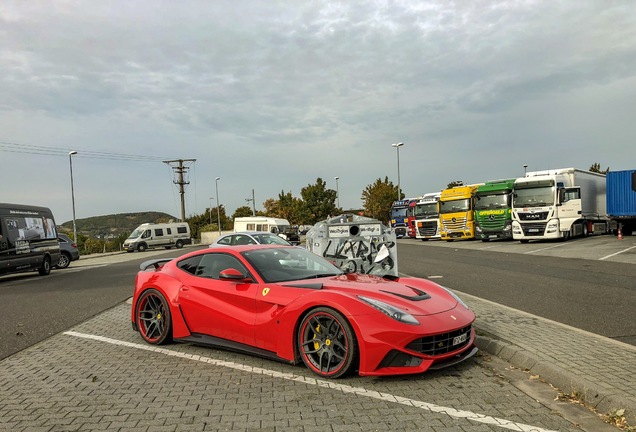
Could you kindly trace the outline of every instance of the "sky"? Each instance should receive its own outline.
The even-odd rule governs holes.
[[[263,211],[263,202],[283,192],[301,198],[301,189],[321,179],[337,193],[342,209],[362,208],[363,189],[386,176],[410,198],[443,189],[457,179],[467,184],[523,176],[525,164],[528,171],[570,167],[588,169],[594,162],[612,170],[636,169],[636,6],[632,0],[506,1],[282,1],[232,0],[44,1],[2,0],[0,10],[0,201],[51,207],[58,224],[72,220],[74,196],[76,219],[118,213],[161,211],[179,218],[181,207],[174,166],[163,161],[186,159],[185,209],[186,216],[200,214],[220,202],[230,216],[237,207],[248,205]]]

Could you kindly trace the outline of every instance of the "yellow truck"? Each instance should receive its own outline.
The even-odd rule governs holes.
[[[478,184],[464,186],[457,186],[443,190],[440,197],[439,204],[440,238],[447,241],[473,239],[475,236],[474,196],[480,183]]]

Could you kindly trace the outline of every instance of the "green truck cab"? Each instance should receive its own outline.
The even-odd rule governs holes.
[[[511,201],[515,179],[498,180],[489,181],[479,186],[475,195],[475,237],[485,242],[494,239],[512,239],[512,232]]]

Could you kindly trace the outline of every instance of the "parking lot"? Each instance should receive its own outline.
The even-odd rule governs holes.
[[[518,241],[503,240],[484,242],[476,240],[447,242],[438,240],[431,240],[424,242],[420,240],[407,238],[400,239],[399,242],[407,242],[411,244],[420,244],[428,246],[475,250],[481,250],[494,252],[524,254],[532,254],[565,258],[583,259],[636,264],[636,236],[626,236],[621,240],[612,235],[593,235],[585,238],[577,238],[566,241],[534,241],[523,244]]]

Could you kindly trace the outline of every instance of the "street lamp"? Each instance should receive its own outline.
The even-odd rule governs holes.
[[[69,154],[70,176],[71,185],[72,201],[73,224],[73,228],[74,242],[78,244],[76,225],[75,201],[74,196],[74,184],[73,180],[72,157],[73,155],[77,154],[77,151],[70,151]]]
[[[396,148],[397,152],[397,163],[398,183],[398,200],[402,199],[401,198],[400,181],[400,173],[399,154],[399,147],[403,146],[405,144],[402,142],[398,143],[393,143],[392,146]]]
[[[336,182],[337,201],[337,207],[340,208],[339,199],[339,193],[338,182],[339,178],[338,176],[334,177],[334,178]]]
[[[220,179],[220,177],[216,177],[215,181],[216,191],[217,212],[218,221],[218,225],[219,237],[221,234],[221,229],[220,210],[220,204],[218,194],[218,182]]]

